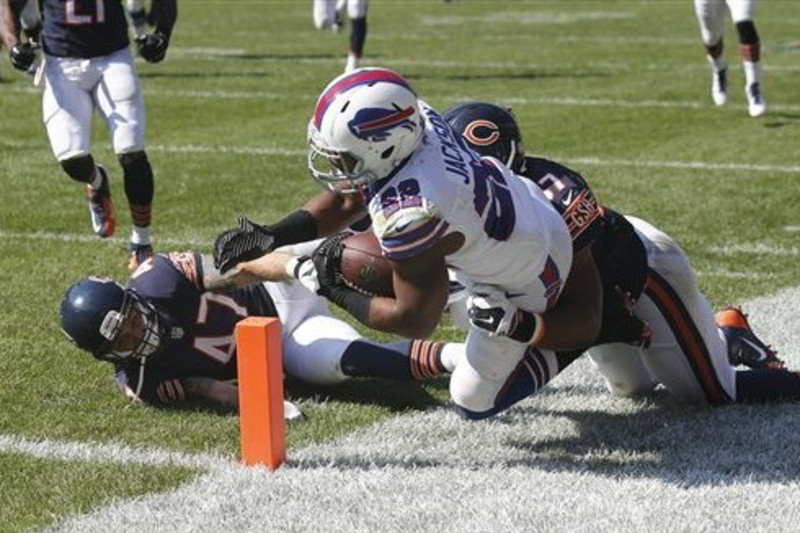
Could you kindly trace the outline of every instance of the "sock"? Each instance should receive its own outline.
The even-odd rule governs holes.
[[[442,345],[440,353],[440,358],[442,366],[446,372],[452,373],[458,363],[465,355],[464,350],[466,346],[462,343],[447,343]]]
[[[706,57],[713,70],[717,72],[721,71],[727,68],[727,64],[723,56],[720,56],[715,58],[709,55],[706,56]]]
[[[800,399],[800,373],[781,369],[755,369],[751,370],[736,371],[736,402],[762,402],[782,400],[795,400]]]
[[[131,239],[131,243],[135,245],[148,245],[152,244],[152,229],[150,226],[144,227],[134,225],[132,229]]]
[[[745,71],[746,85],[749,86],[755,83],[760,83],[760,62],[747,61],[743,61],[744,73]]]

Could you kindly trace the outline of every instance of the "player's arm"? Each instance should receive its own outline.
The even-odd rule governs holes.
[[[203,280],[203,286],[205,290],[217,292],[228,292],[252,284],[267,281],[279,282],[294,279],[290,274],[291,264],[295,257],[287,253],[275,251],[264,255],[256,259],[240,263],[223,274],[216,268],[212,257],[208,255],[202,255]]]
[[[222,272],[226,272],[236,264],[257,258],[277,248],[288,245],[311,241],[321,237],[330,235],[360,220],[366,213],[364,198],[360,195],[341,195],[326,191],[312,198],[300,209],[288,215],[274,224],[263,225],[255,223],[244,217],[239,218],[239,227],[226,230],[217,236],[214,243],[214,264]]]
[[[11,5],[10,0],[0,0],[0,36],[6,49],[10,51],[13,47],[19,43],[19,27],[18,18],[14,12]]]
[[[181,380],[187,398],[196,398],[208,400],[225,407],[238,408],[238,389],[236,385],[228,381],[223,381],[205,377],[194,376],[185,378]]]
[[[539,347],[557,351],[566,351],[580,349],[593,344],[600,331],[602,320],[603,285],[591,251],[591,247],[587,246],[575,254],[570,271],[556,306],[544,313],[542,319],[545,325],[544,333],[535,345]]]

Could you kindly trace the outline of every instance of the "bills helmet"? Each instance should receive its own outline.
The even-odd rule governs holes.
[[[491,156],[499,160],[517,174],[523,171],[525,154],[520,129],[510,109],[495,104],[483,102],[468,102],[453,106],[444,113],[443,117],[456,132],[461,135],[471,148],[483,156]]]
[[[67,290],[60,306],[60,313],[63,331],[79,348],[89,352],[98,359],[113,362],[121,362],[130,357],[143,359],[156,353],[161,346],[167,329],[155,308],[132,289],[126,288],[108,278],[91,277],[75,283]],[[120,350],[120,343],[125,345]]]
[[[391,70],[379,68],[362,68],[342,75],[331,81],[320,95],[308,127],[309,154],[308,165],[312,177],[327,188],[340,193],[355,193],[370,183],[386,177],[412,154],[419,144],[423,133],[423,123],[419,109],[417,96],[406,79]]]

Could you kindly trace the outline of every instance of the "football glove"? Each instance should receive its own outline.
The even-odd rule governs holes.
[[[159,30],[135,39],[139,53],[147,62],[154,63],[161,62],[165,57],[169,43],[169,37]]]
[[[319,288],[316,292],[343,309],[363,323],[367,323],[371,297],[364,294],[352,288],[346,284],[341,274],[341,261],[344,239],[349,236],[351,232],[341,232],[326,239],[312,254],[312,259],[316,272]]]
[[[518,342],[526,344],[535,344],[544,333],[542,319],[538,314],[520,309],[507,298],[504,292],[494,287],[483,285],[476,285],[467,301],[467,310],[470,323],[475,327],[485,331],[491,336],[506,337]]]
[[[654,335],[650,326],[634,315],[632,309],[635,302],[629,293],[625,292],[617,286],[612,290],[604,290],[603,311],[601,330],[593,345],[600,345],[610,343],[627,343],[643,348],[648,348]]]
[[[27,72],[32,66],[36,58],[34,46],[29,42],[15,44],[9,51],[9,55],[10,61],[13,67],[23,72]]]
[[[227,230],[219,234],[215,239],[213,253],[215,267],[223,274],[239,263],[252,260],[262,256],[274,249],[274,237],[265,227],[251,221],[243,216],[239,216],[239,227]]]

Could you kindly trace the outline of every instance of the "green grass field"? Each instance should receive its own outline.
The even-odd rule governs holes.
[[[727,54],[731,67],[731,95],[727,107],[715,109],[709,95],[710,76],[690,1],[502,1],[374,0],[370,5],[366,64],[391,67],[407,76],[423,99],[441,111],[460,100],[477,99],[510,103],[523,126],[527,151],[560,160],[585,174],[604,204],[649,220],[678,239],[692,260],[701,286],[715,307],[767,295],[800,285],[797,263],[800,231],[800,64],[800,3],[793,0],[762,2],[755,19],[761,35],[765,94],[771,109],[764,118],[747,117],[735,32],[728,24]],[[121,174],[102,123],[94,122],[94,157],[109,169],[118,212],[116,237],[104,242],[92,236],[81,189],[61,172],[49,149],[41,118],[41,94],[11,68],[4,51],[0,94],[0,293],[3,301],[0,332],[0,533],[24,531],[138,496],[179,487],[200,475],[202,467],[158,464],[132,467],[123,463],[22,453],[15,443],[56,442],[88,443],[238,458],[238,417],[206,409],[162,411],[128,406],[115,390],[109,368],[74,349],[59,332],[58,305],[66,288],[77,279],[94,273],[125,279],[130,218],[125,207]],[[267,222],[289,212],[319,190],[305,169],[305,130],[319,91],[342,70],[349,35],[313,30],[310,2],[225,0],[183,2],[167,60],[158,66],[138,62],[148,114],[147,149],[156,174],[155,233],[159,251],[191,249],[209,252],[215,236],[242,214]],[[288,427],[290,454],[401,415],[415,414],[446,402],[445,382],[422,387],[368,381],[318,390],[288,383],[288,394],[303,406],[309,420]],[[452,340],[458,335],[444,325],[439,336]]]

